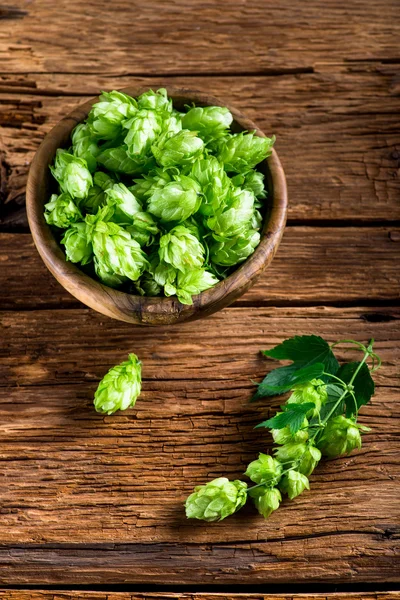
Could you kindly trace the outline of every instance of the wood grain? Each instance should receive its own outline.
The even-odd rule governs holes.
[[[287,228],[276,257],[255,286],[240,299],[240,305],[259,305],[333,304],[398,302],[400,293],[400,276],[398,266],[400,262],[400,229],[390,227],[353,227],[341,228],[292,226]],[[0,234],[0,309],[5,310],[41,308],[53,308],[82,306],[76,299],[60,286],[44,266],[29,234]]]
[[[337,62],[346,59],[378,59],[391,60],[399,58],[398,38],[400,9],[396,0],[378,0],[374,2],[337,0],[334,4],[316,0],[298,5],[286,0],[273,3],[240,1],[234,4],[227,0],[216,3],[211,0],[172,0],[166,3],[161,0],[130,3],[125,1],[89,0],[83,4],[78,0],[58,0],[57,4],[44,0],[36,1],[33,5],[23,0],[13,0],[14,7],[20,9],[19,18],[4,21],[1,30],[0,56],[3,72],[32,73],[38,72],[132,74],[153,73],[165,74],[178,73],[237,73],[308,69],[321,62]]]
[[[140,582],[199,583],[216,582],[277,583],[285,581],[398,581],[395,556],[398,551],[399,394],[399,310],[379,307],[381,322],[367,320],[377,309],[320,309],[232,308],[197,324],[186,324],[152,331],[112,321],[85,309],[1,313],[0,402],[1,465],[0,570],[3,583],[107,583]],[[260,519],[251,507],[218,525],[186,522],[181,503],[194,485],[222,474],[237,478],[259,450],[268,450],[271,441],[252,427],[279,405],[279,399],[247,404],[253,388],[250,379],[260,379],[273,364],[261,358],[258,352],[287,336],[312,330],[332,340],[351,336],[364,341],[373,336],[385,364],[377,376],[378,391],[373,403],[364,410],[362,422],[372,427],[360,452],[337,460],[323,462],[312,477],[312,491],[286,503],[267,521]],[[132,350],[137,351],[144,364],[143,395],[134,409],[108,418],[95,413],[92,408],[92,395],[102,373]],[[353,354],[341,353],[349,361]]]
[[[0,91],[0,122],[3,126],[0,138],[4,173],[0,219],[4,226],[27,226],[23,207],[28,166],[45,133],[84,99],[96,94],[101,89],[111,89],[134,83],[151,87],[174,85],[200,89],[234,105],[255,121],[264,132],[277,134],[277,148],[287,176],[289,189],[289,218],[293,220],[335,220],[340,222],[391,221],[400,219],[399,191],[400,137],[398,118],[400,106],[398,65],[384,65],[380,63],[354,63],[347,65],[321,66],[322,70],[313,74],[291,75],[276,77],[190,77],[156,78],[120,77],[101,75],[76,75],[38,74],[26,76],[2,76]]]
[[[400,592],[375,592],[353,593],[302,593],[288,594],[262,593],[258,594],[254,593],[184,593],[162,592],[137,592],[133,593],[129,592],[61,591],[48,591],[34,590],[30,591],[14,590],[0,590],[0,600],[7,600],[298,600],[399,600]]]

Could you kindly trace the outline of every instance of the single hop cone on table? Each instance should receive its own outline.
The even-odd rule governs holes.
[[[295,470],[289,470],[282,479],[279,485],[280,490],[284,493],[287,494],[290,499],[293,499],[302,493],[306,489],[310,489],[308,478],[306,476]]]
[[[279,508],[282,497],[279,489],[275,488],[266,488],[268,489],[262,488],[257,488],[250,494],[253,498],[254,503],[258,511],[265,519],[269,517],[273,512]]]
[[[97,412],[104,413],[109,415],[119,410],[124,410],[134,406],[141,390],[141,363],[136,355],[131,353],[128,360],[112,368],[108,372],[100,382],[94,397],[94,405]]]
[[[251,462],[248,466],[245,475],[249,477],[255,484],[266,483],[276,483],[280,478],[282,471],[282,466],[280,462],[269,455],[260,452],[259,458]]]
[[[210,522],[222,520],[236,512],[246,503],[247,497],[247,484],[239,480],[231,481],[224,477],[220,477],[204,485],[197,486],[194,491],[187,499],[185,503],[186,514],[187,518],[193,518]]]

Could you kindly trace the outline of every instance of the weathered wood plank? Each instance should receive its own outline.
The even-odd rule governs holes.
[[[397,301],[400,295],[400,275],[398,267],[400,260],[400,230],[396,228],[349,227],[345,228],[288,227],[277,255],[258,283],[239,300],[240,305],[278,304],[283,305],[328,303],[371,303]],[[29,234],[0,234],[0,309],[51,308],[81,306],[78,301],[62,288],[46,269],[36,250]]]
[[[400,592],[395,592],[331,593],[303,593],[287,594],[271,593],[266,594],[248,593],[187,593],[157,592],[133,593],[129,592],[59,591],[47,591],[37,590],[25,591],[8,589],[10,590],[0,590],[0,600],[7,600],[223,600],[322,600],[399,600]]]
[[[134,74],[147,73],[232,73],[310,68],[319,62],[353,59],[398,59],[399,9],[396,0],[378,0],[374,3],[355,0],[330,3],[314,0],[298,5],[286,0],[275,3],[251,2],[232,3],[228,0],[217,2],[195,0],[189,3],[182,0],[137,2],[133,5],[122,0],[111,3],[104,0],[82,4],[79,0],[60,0],[55,4],[45,0],[30,4],[20,0],[14,0],[14,6],[1,26],[0,49],[2,69],[7,72],[29,73],[38,72]]]
[[[399,190],[399,162],[400,134],[397,123],[400,104],[398,81],[398,67],[391,65],[353,63],[345,68],[330,66],[317,73],[282,77],[181,77],[149,79],[136,77],[117,77],[101,75],[58,75],[2,76],[0,87],[0,122],[3,126],[1,148],[4,174],[2,188],[3,208],[0,201],[0,219],[3,224],[27,225],[23,208],[26,179],[29,163],[45,133],[75,106],[101,89],[121,88],[129,83],[138,83],[152,87],[174,85],[207,91],[237,106],[257,122],[265,132],[277,134],[277,148],[287,175],[290,201],[289,218],[293,220],[386,221],[400,219]]]
[[[399,309],[380,308],[380,322],[375,322],[376,309],[254,309],[234,308],[197,323],[154,331],[115,322],[85,310],[10,312],[1,314],[0,387],[1,482],[0,499],[0,572],[2,583],[107,583],[118,582],[185,583],[264,582],[336,581],[398,581],[396,560],[399,507],[398,503],[399,369]],[[363,410],[363,422],[372,427],[360,452],[321,464],[311,478],[312,490],[291,502],[286,501],[267,522],[259,518],[251,508],[219,524],[187,523],[181,505],[192,486],[219,475],[240,477],[248,461],[271,444],[265,433],[255,432],[252,427],[279,405],[279,399],[247,404],[253,388],[250,379],[259,379],[272,365],[257,353],[287,336],[312,331],[333,340],[346,337],[364,340],[373,337],[385,364],[377,375],[378,391],[373,403]],[[95,385],[107,368],[121,360],[130,351],[136,351],[143,361],[143,393],[134,410],[108,417],[95,414],[91,406]]]

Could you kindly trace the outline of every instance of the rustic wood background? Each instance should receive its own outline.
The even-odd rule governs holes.
[[[224,584],[282,584],[338,584],[369,583],[376,588],[399,582],[399,444],[400,330],[399,325],[400,191],[400,5],[398,0],[289,1],[129,0],[9,0],[0,10],[0,583],[9,586],[137,584],[212,584],[216,592]],[[260,282],[232,307],[198,323],[148,330],[113,321],[83,307],[57,284],[40,261],[28,231],[24,206],[24,190],[30,161],[45,133],[76,105],[103,89],[119,88],[134,83],[152,87],[173,85],[200,89],[225,99],[249,115],[268,134],[277,134],[277,148],[287,174],[290,198],[289,223],[277,257]],[[271,366],[257,352],[291,335],[311,332],[324,336],[330,341],[349,336],[364,342],[373,336],[384,363],[377,376],[377,396],[362,413],[364,423],[372,427],[360,452],[321,464],[311,478],[312,490],[286,503],[265,522],[249,508],[220,524],[187,523],[181,503],[194,485],[223,474],[239,478],[247,462],[271,446],[269,438],[252,427],[279,405],[279,400],[249,404],[253,379],[260,379]],[[133,350],[144,360],[143,394],[135,409],[110,417],[94,414],[92,396],[102,374]],[[43,600],[152,598],[156,595],[5,590],[0,595],[5,600]],[[400,595],[395,594],[361,594],[351,597],[386,600]],[[294,597],[255,595],[255,600]],[[335,600],[344,596],[322,595]]]

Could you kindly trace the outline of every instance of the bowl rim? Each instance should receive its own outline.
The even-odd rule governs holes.
[[[46,266],[60,283],[76,298],[92,308],[108,316],[132,323],[155,324],[167,324],[208,315],[230,304],[247,290],[272,260],[283,234],[287,215],[288,201],[285,175],[275,148],[266,160],[273,191],[270,197],[272,201],[264,220],[260,243],[249,257],[225,279],[214,286],[193,297],[193,305],[183,305],[174,297],[149,297],[132,294],[111,288],[85,274],[77,265],[67,260],[44,217],[43,207],[48,199],[49,166],[52,162],[57,148],[65,146],[74,127],[86,118],[91,107],[100,97],[95,96],[77,107],[57,123],[47,134],[40,145],[32,161],[27,179],[26,202],[28,221],[35,245]],[[234,107],[215,97],[193,89],[167,86],[168,96],[174,101],[190,103],[194,102],[200,106],[214,105],[227,107],[240,127],[245,130],[254,130],[257,136],[266,137],[257,125]],[[118,90],[135,97],[148,90],[147,86],[130,85]]]

